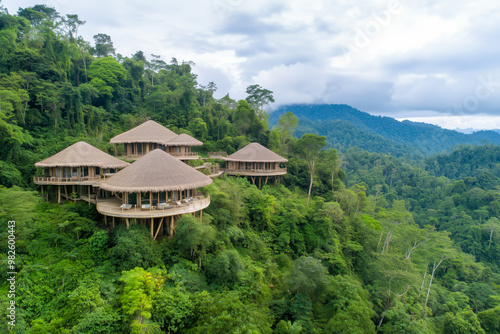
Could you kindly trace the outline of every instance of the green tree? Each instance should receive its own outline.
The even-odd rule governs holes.
[[[327,277],[328,276],[327,269],[322,265],[320,260],[314,258],[309,256],[303,256],[294,261],[293,267],[287,276],[285,282],[290,292],[295,293],[302,293],[312,298],[318,298],[326,288],[328,282]]]
[[[199,266],[201,268],[202,259],[205,257],[208,247],[214,242],[216,234],[214,227],[207,224],[194,217],[188,215],[184,215],[179,220],[175,235],[175,241],[180,253],[183,254],[193,260],[198,258]]]
[[[158,292],[164,284],[163,272],[156,270],[155,274],[148,272],[142,268],[136,267],[135,269],[128,271],[124,271],[119,279],[119,281],[124,283],[123,291],[120,297],[123,312],[134,317],[131,326],[131,333],[144,333],[148,327],[145,323],[151,316],[151,311],[153,307],[153,301]]]
[[[255,116],[253,112],[248,103],[244,100],[239,100],[233,115],[233,122],[237,129],[243,134],[247,134],[254,120]]]
[[[444,332],[454,334],[482,334],[486,332],[481,328],[480,323],[476,315],[471,309],[467,309],[456,313],[446,313],[444,324]]]
[[[272,91],[265,89],[257,84],[247,86],[246,91],[248,95],[246,99],[251,106],[255,108],[259,111],[263,111],[263,107],[268,104],[275,102]]]
[[[113,56],[115,55],[115,48],[113,47],[113,43],[110,36],[106,34],[100,33],[98,34],[93,36],[95,44],[94,53],[98,58]]]
[[[90,84],[96,88],[103,100],[103,104],[108,111],[110,110],[111,102],[115,92],[120,86],[121,82],[126,78],[127,72],[120,63],[119,63],[112,57],[104,57],[95,61],[89,66],[88,73],[89,78],[91,79]]]
[[[304,134],[297,142],[297,147],[299,152],[304,158],[307,163],[309,171],[310,177],[307,204],[309,203],[311,191],[313,185],[316,166],[322,154],[322,150],[326,143],[326,137],[313,134]]]
[[[282,115],[281,115],[279,119],[276,127],[276,131],[279,138],[279,143],[280,147],[279,149],[281,154],[285,156],[288,152],[288,142],[292,139],[295,129],[298,125],[298,117],[291,113],[292,112],[288,112]]]

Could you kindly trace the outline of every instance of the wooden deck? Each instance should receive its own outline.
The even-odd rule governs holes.
[[[199,159],[199,156],[198,152],[187,152],[181,153],[171,152],[167,152],[167,153],[176,158],[182,160],[195,160]]]
[[[224,169],[224,172],[230,175],[252,176],[275,176],[284,175],[288,172],[286,168],[279,168],[277,169],[272,170],[256,169]]]
[[[196,152],[177,153],[165,152],[176,158],[180,160],[195,160],[199,159],[199,154]],[[127,161],[134,161],[139,159],[145,155],[147,153],[140,155],[126,155],[118,156],[119,159]]]
[[[117,199],[99,199],[97,203],[97,211],[106,216],[125,218],[154,218],[181,215],[200,211],[207,207],[210,203],[210,196],[205,197],[197,195],[196,200],[186,203],[182,202],[182,206],[173,205],[169,208],[162,208],[152,207],[146,210],[136,206],[135,205],[130,209],[121,208],[122,202]]]
[[[34,177],[33,180],[35,184],[42,185],[93,185],[98,183],[104,180],[104,178],[98,177]]]

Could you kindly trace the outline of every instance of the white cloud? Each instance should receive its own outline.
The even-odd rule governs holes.
[[[117,50],[126,57],[141,49],[146,54],[161,54],[167,62],[172,56],[180,60],[193,60],[197,65],[194,70],[198,74],[200,83],[217,82],[221,96],[228,92],[234,98],[244,98],[246,86],[256,83],[275,92],[276,104],[295,103],[346,103],[368,112],[388,115],[413,116],[430,111],[463,115],[480,113],[494,115],[500,110],[500,85],[478,98],[476,92],[481,85],[480,78],[492,77],[500,82],[500,46],[497,42],[500,7],[498,2],[483,0],[463,2],[453,0],[375,0],[365,3],[344,1],[258,0],[250,2],[241,0],[141,1],[95,1],[48,0],[44,3],[54,6],[61,14],[75,13],[88,22],[80,30],[86,39],[92,41],[92,36],[98,33],[105,33],[111,36]],[[20,7],[32,6],[38,2],[34,0],[2,0],[12,14]]]
[[[453,130],[458,129],[470,129],[479,130],[500,129],[500,116],[496,116],[481,114],[472,116],[470,115],[457,116],[453,115],[440,116],[420,117],[409,117],[397,118],[399,121],[408,120],[415,122],[420,122],[434,124],[444,128]]]

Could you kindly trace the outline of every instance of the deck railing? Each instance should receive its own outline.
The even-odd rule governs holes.
[[[166,152],[175,157],[185,157],[183,156],[190,157],[197,157],[199,155],[198,152]]]
[[[211,158],[223,157],[227,156],[227,152],[207,152],[207,155]]]
[[[265,174],[282,173],[286,173],[288,168],[284,167],[286,168],[266,169],[249,168],[245,169],[233,169],[225,168],[224,171],[230,173],[236,173],[234,174],[241,173],[241,174],[248,173],[258,173]]]
[[[35,183],[40,182],[62,182],[60,183],[67,182],[76,182],[93,181],[97,181],[101,179],[101,176],[89,177],[58,177],[36,176],[32,179]]]
[[[133,205],[129,208],[123,207],[120,201],[115,201],[99,200],[97,203],[97,210],[102,214],[112,216],[145,217],[157,217],[178,215],[200,211],[205,208],[210,204],[210,195],[206,196],[196,196],[194,199],[187,202],[185,200],[179,201],[181,204],[179,205],[175,203],[168,203],[164,206],[151,206],[147,209],[143,209],[142,206]]]

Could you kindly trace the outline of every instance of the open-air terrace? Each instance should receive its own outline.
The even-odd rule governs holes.
[[[145,204],[141,205],[123,204],[123,202],[117,199],[98,199],[97,204],[97,211],[104,215],[125,218],[153,218],[170,216],[181,215],[200,211],[207,207],[210,203],[210,195],[206,196],[197,196],[179,201],[173,202],[160,202],[155,205]]]
[[[267,169],[257,169],[253,168],[241,169],[228,168],[224,169],[224,172],[231,175],[252,176],[273,176],[284,175],[288,172],[286,167],[285,168]]]

